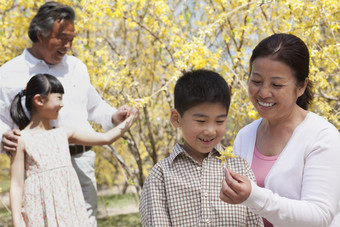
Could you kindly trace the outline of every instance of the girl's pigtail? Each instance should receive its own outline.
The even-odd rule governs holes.
[[[22,90],[15,96],[13,101],[12,101],[10,109],[10,113],[11,117],[16,125],[18,125],[19,129],[21,130],[25,128],[29,123],[30,121],[28,117],[26,115],[22,106],[21,101],[22,97],[26,95],[26,90]]]

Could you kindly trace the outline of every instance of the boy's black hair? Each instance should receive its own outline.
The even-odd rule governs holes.
[[[227,114],[229,109],[230,103],[230,91],[229,87],[227,83],[222,76],[215,72],[210,70],[200,69],[186,72],[177,80],[174,91],[174,102],[175,108],[179,113],[182,117],[186,110],[195,106],[202,104],[206,102],[215,103],[220,103],[226,107]]]

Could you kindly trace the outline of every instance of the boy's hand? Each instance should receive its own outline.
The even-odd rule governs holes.
[[[14,129],[6,132],[2,135],[2,141],[1,139],[2,148],[10,157],[11,155],[11,153],[16,151],[18,143],[18,140],[21,134],[19,129]]]
[[[251,185],[250,180],[246,177],[231,171],[229,169],[225,169],[225,180],[222,181],[222,188],[220,194],[220,199],[224,201],[225,202],[232,204],[238,204],[243,202],[249,197],[251,190]]]

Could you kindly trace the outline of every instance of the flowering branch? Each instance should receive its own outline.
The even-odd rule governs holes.
[[[232,146],[225,147],[221,146],[224,148],[224,152],[223,150],[219,150],[219,152],[221,156],[217,157],[218,159],[222,160],[222,166],[224,162],[225,163],[226,163],[227,166],[228,164],[228,160],[231,158],[237,158],[238,156],[233,153],[233,149]]]

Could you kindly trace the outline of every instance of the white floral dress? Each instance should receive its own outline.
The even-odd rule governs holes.
[[[77,227],[85,227],[89,225],[84,199],[80,184],[76,173],[72,165],[71,160],[68,141],[66,133],[63,128],[59,128],[41,132],[31,132],[24,129],[21,134],[25,144],[25,173],[26,175],[22,208],[22,212],[23,218],[27,226],[41,227],[45,226],[52,227],[57,226],[64,227],[68,226]]]

